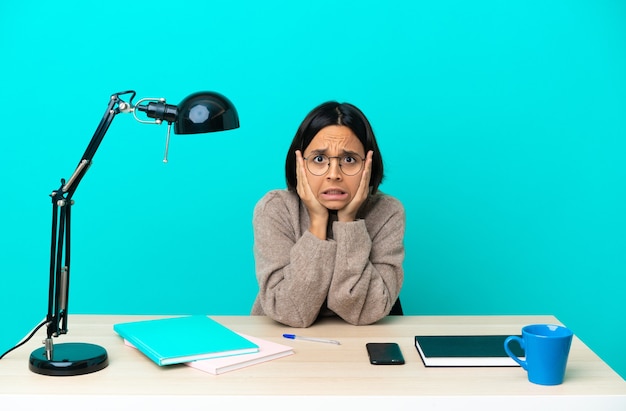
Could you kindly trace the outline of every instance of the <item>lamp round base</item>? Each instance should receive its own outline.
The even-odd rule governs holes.
[[[63,343],[54,345],[53,350],[52,361],[46,358],[45,348],[40,348],[32,352],[29,361],[29,369],[33,372],[40,374],[52,376],[70,376],[87,374],[99,371],[108,366],[108,356],[106,350],[102,347],[97,345],[85,343]]]

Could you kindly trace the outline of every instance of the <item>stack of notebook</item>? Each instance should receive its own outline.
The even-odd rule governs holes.
[[[137,349],[157,364],[161,366],[182,363],[209,373],[218,374],[293,354],[291,347],[240,334],[206,316],[186,316],[115,324],[113,328],[124,339],[126,344]]]

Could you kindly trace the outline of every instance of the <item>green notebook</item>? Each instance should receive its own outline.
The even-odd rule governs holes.
[[[508,356],[504,349],[504,342],[508,335],[456,335],[454,336],[415,336],[415,346],[426,367],[445,367],[466,366],[470,367],[493,366],[520,366]],[[522,359],[525,354],[517,343],[512,343],[509,348]]]
[[[207,316],[190,316],[148,320],[114,324],[113,329],[122,337],[160,366],[234,355],[255,353],[259,351],[259,347],[252,342]]]

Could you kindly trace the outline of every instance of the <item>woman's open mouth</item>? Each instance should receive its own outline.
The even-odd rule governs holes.
[[[348,197],[348,193],[340,189],[332,188],[334,189],[329,189],[322,192],[321,195],[322,199],[328,201],[338,201],[344,200]]]

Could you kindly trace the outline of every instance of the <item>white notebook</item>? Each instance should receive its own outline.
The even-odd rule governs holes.
[[[292,347],[265,340],[244,334],[239,334],[243,337],[258,345],[259,349],[257,353],[248,354],[189,362],[184,364],[196,369],[213,374],[220,374],[250,366],[294,354]]]

